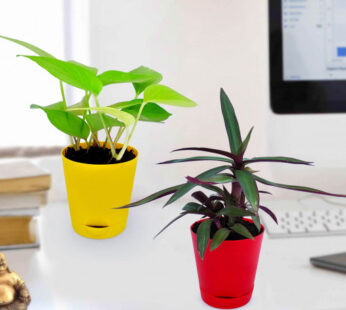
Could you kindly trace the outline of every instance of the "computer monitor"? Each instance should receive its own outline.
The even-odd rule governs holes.
[[[270,48],[270,86],[271,108],[276,113],[283,114],[306,113],[335,113],[346,112],[346,0],[269,0]]]

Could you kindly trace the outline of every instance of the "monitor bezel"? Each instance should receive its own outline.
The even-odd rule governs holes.
[[[281,114],[321,113],[341,113],[346,112],[346,80],[341,80],[333,81],[327,80],[305,81],[283,81],[283,44],[282,21],[282,9],[281,0],[269,0],[269,65],[270,96],[271,108],[274,113]]]

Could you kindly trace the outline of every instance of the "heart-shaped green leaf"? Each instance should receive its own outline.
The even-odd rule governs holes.
[[[147,87],[151,85],[158,84],[162,79],[162,75],[159,73],[149,68],[142,66],[139,67],[131,71],[130,70],[130,74],[137,76],[144,76],[148,78],[145,81],[141,82],[134,82],[133,85],[135,89],[136,93],[136,96],[140,95]]]
[[[104,72],[98,76],[104,86],[112,84],[123,83],[143,83],[147,82],[152,81],[154,76],[149,71],[146,75],[144,71],[141,75],[141,73],[131,72],[125,72],[113,70],[109,70]],[[163,78],[161,77],[160,81]]]
[[[35,62],[40,66],[46,70],[55,77],[60,80],[66,83],[75,87],[89,91],[95,94],[99,94],[102,88],[102,83],[98,78],[95,73],[81,65],[75,63],[63,61],[55,58],[46,57],[38,56],[23,56]]]
[[[49,120],[52,124],[54,126],[61,131],[68,135],[80,138],[87,139],[90,133],[90,130],[86,122],[82,119],[75,115],[70,112],[64,111],[59,109],[60,107],[60,103],[54,105],[58,106],[57,107],[57,111],[53,109],[52,105],[45,107],[40,106],[34,104],[30,107],[34,109],[37,108],[42,109],[46,113]]]
[[[98,69],[94,67],[91,67],[76,61],[72,60],[69,60],[66,62],[70,63],[75,64],[84,68],[88,70],[94,74],[96,75],[98,71]]]
[[[81,110],[76,110],[76,109],[89,107],[89,104],[85,96],[84,96],[81,101],[68,107],[67,106],[67,111],[68,111],[76,115],[82,115],[86,112],[85,111]]]
[[[238,121],[232,104],[231,103],[227,95],[222,88],[220,92],[221,107],[225,125],[228,137],[230,147],[233,154],[238,154],[239,149],[242,142]]]
[[[145,104],[139,119],[140,121],[155,122],[162,122],[169,118],[172,114],[168,112],[157,104],[149,102],[150,103]],[[135,117],[137,117],[141,104],[137,105],[133,105],[133,106],[122,109],[122,111],[129,113]]]
[[[47,52],[29,43],[23,41],[8,37],[4,36],[0,36],[0,38],[2,38],[11,41],[24,47],[32,51],[38,55],[41,56],[45,57],[49,57],[54,58],[54,56],[53,56]]]
[[[100,114],[98,113],[93,113],[95,114],[86,115],[86,120],[92,132],[96,132],[100,130],[104,129]],[[125,125],[124,124],[118,120],[107,115],[103,115],[103,118],[107,128],[117,127],[121,127]]]
[[[131,125],[135,122],[135,118],[130,114],[119,110],[114,108],[108,107],[88,107],[90,108],[85,108],[75,109],[78,110],[90,110],[99,111],[97,112],[108,114],[115,117],[120,121],[127,127]]]
[[[134,100],[120,102],[107,106],[110,107],[120,109],[122,109],[130,107],[137,105],[141,105],[143,103],[143,99],[132,99]]]
[[[144,102],[154,102],[160,104],[164,104],[182,107],[192,107],[197,106],[195,102],[182,95],[170,88],[166,86],[162,85],[152,85],[148,87],[147,87],[144,92]]]

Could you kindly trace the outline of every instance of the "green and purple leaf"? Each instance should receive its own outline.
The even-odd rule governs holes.
[[[247,148],[249,141],[251,137],[252,132],[254,128],[255,127],[252,127],[249,132],[246,138],[242,143],[240,146],[238,151],[237,154],[243,155],[245,152]]]
[[[197,231],[197,248],[201,259],[203,260],[205,252],[207,248],[209,242],[210,236],[211,225],[212,221],[211,219],[207,219],[199,224]]]
[[[212,251],[219,247],[221,243],[225,240],[226,240],[229,235],[231,231],[229,229],[225,228],[222,228],[218,230],[213,237],[213,238],[210,245],[210,251]]]
[[[166,206],[174,202],[183,196],[195,187],[198,185],[188,182],[179,188],[167,202],[165,205]],[[218,173],[229,168],[229,166],[221,166],[219,167],[213,168],[204,172],[200,174],[196,177],[197,179],[207,177],[209,177]]]
[[[255,216],[251,216],[252,220],[253,220],[254,224],[256,227],[258,231],[258,233],[261,229],[260,217],[257,215],[253,215]]]
[[[278,223],[278,221],[276,215],[268,208],[264,206],[260,205],[259,208],[260,209],[267,213],[276,223],[277,225]]]
[[[187,214],[189,213],[184,212],[182,213],[171,221],[163,228],[154,236],[154,239],[158,236],[171,225],[178,220]]]
[[[233,154],[239,154],[238,152],[242,142],[239,126],[235,112],[233,107],[227,95],[221,87],[220,94],[221,108],[228,137],[230,148]]]
[[[171,152],[182,151],[190,150],[195,151],[201,151],[213,153],[222,155],[230,158],[234,160],[234,161],[238,161],[241,159],[240,157],[229,152],[228,152],[221,150],[211,148],[199,147],[185,147],[187,148],[182,148],[174,150]]]
[[[199,179],[187,176],[186,178],[190,183],[192,183],[200,185],[207,185],[222,184],[232,182],[236,181],[235,180],[230,174],[223,173],[221,174],[221,173],[210,177]]]
[[[272,193],[267,191],[260,190],[257,192],[264,194],[272,195]]]
[[[244,164],[247,164],[259,162],[274,162],[285,163],[294,164],[311,165],[314,163],[297,159],[288,157],[277,156],[279,157],[257,157],[250,159],[248,159],[244,160]]]
[[[198,211],[206,210],[206,208],[202,205],[194,202],[190,202],[188,203],[181,209],[187,212],[200,212]]]
[[[218,216],[225,215],[231,217],[239,217],[248,216],[252,216],[255,214],[247,210],[241,208],[235,207],[231,206],[233,207],[228,207],[224,208],[217,213]]]
[[[217,161],[226,162],[232,164],[233,164],[233,160],[227,158],[210,156],[198,156],[194,157],[180,159],[176,159],[158,163],[159,164],[167,164],[180,163],[196,161]]]
[[[195,191],[191,196],[200,202],[204,205],[208,207],[208,208],[212,210],[213,208],[213,206],[208,196],[206,195],[201,191]]]
[[[174,193],[178,190],[185,185],[185,184],[186,183],[182,184],[167,188],[159,191],[151,195],[136,202],[131,203],[127,205],[120,207],[112,208],[115,209],[121,209],[135,207],[142,205],[161,198]]]
[[[226,207],[232,207],[234,205],[232,197],[228,190],[227,190],[225,186],[223,186],[223,196],[225,200],[225,203]]]
[[[243,225],[239,223],[237,223],[232,226],[232,227],[229,228],[237,233],[249,239],[251,239],[253,240],[254,238],[247,228]]]
[[[285,189],[297,191],[306,192],[310,193],[323,195],[337,197],[342,197],[346,198],[346,195],[340,194],[335,194],[316,189],[308,187],[302,186],[289,185],[277,183],[270,181],[266,180],[255,175],[254,174],[254,179],[263,184],[271,186]]]
[[[259,195],[257,186],[253,175],[249,172],[245,170],[236,170],[235,173],[238,180],[248,201],[252,206],[255,212],[257,212],[259,204]]]

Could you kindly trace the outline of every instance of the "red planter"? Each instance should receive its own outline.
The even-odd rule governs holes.
[[[263,225],[261,234],[255,237],[254,240],[248,239],[229,241],[224,241],[218,248],[211,252],[209,248],[210,240],[203,261],[200,259],[196,242],[196,234],[192,229],[198,221],[191,226],[191,231],[198,274],[201,294],[202,299],[209,305],[217,308],[226,309],[233,309],[245,305],[251,298],[253,289],[257,266],[264,230]]]

